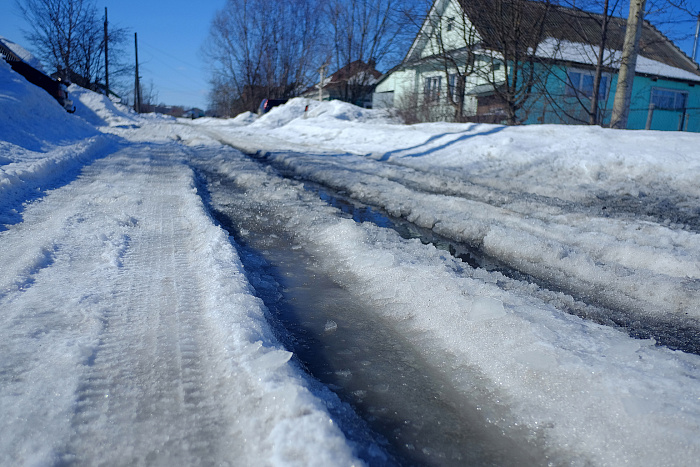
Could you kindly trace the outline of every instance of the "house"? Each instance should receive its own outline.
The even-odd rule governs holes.
[[[503,123],[589,123],[594,115],[596,124],[609,125],[612,110],[626,22],[624,18],[609,18],[605,41],[601,51],[603,16],[541,2],[498,0],[436,0],[403,62],[380,80],[373,95],[374,107],[393,107],[412,114],[416,121],[457,120]],[[699,66],[646,20],[642,28],[628,123],[628,129],[688,130],[700,132],[700,71]],[[595,111],[591,106],[594,96],[594,80],[598,63],[601,69]],[[509,39],[520,42],[504,45]],[[517,15],[511,11],[521,7]]]
[[[354,104],[362,107],[371,107],[372,92],[376,83],[382,75],[375,69],[375,65],[373,61],[366,63],[360,60],[357,60],[343,67],[328,77],[324,79],[322,90],[322,100],[340,100]],[[319,97],[319,88],[320,84],[316,84],[302,93],[302,96],[315,99]]]
[[[67,86],[71,83],[60,79],[54,79],[46,74],[40,62],[30,53],[25,49],[17,44],[1,36],[0,37],[0,57],[4,59],[11,67],[16,72],[21,75],[29,82],[43,89],[53,97],[64,109],[70,113],[75,112],[75,107],[69,97]]]

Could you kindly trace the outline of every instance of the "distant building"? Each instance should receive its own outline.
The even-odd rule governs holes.
[[[371,103],[372,93],[376,84],[382,75],[380,72],[375,69],[375,63],[371,61],[367,63],[358,60],[343,67],[334,73],[324,79],[322,86],[322,100],[339,100],[347,102],[363,107],[371,107]],[[302,97],[317,99],[319,95],[319,89],[321,82],[303,92]]]

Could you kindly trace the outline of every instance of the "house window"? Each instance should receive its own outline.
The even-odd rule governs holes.
[[[449,96],[453,98],[454,100],[455,95],[455,91],[457,84],[457,74],[450,74],[449,76],[448,89]]]
[[[568,70],[567,75],[566,96],[577,96],[587,98],[593,98],[593,92],[595,73],[593,70]],[[603,101],[608,93],[610,78],[609,74],[601,74],[598,98]]]
[[[674,90],[657,88],[653,88],[651,94],[651,103],[654,105],[655,109],[666,110],[674,110],[681,111],[686,108],[688,93]]]
[[[441,84],[441,76],[435,76],[426,78],[425,85],[425,96],[426,100],[431,101],[436,101],[440,98]]]
[[[448,16],[447,21],[446,29],[448,32],[453,30],[454,26],[454,17],[449,17]]]

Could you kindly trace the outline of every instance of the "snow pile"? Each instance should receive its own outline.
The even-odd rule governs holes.
[[[245,112],[233,118],[232,123],[239,125],[247,125],[252,123],[256,121],[258,116],[251,112]],[[207,122],[202,122],[205,123]]]
[[[90,91],[73,84],[69,88],[70,96],[76,106],[76,110],[75,114],[88,122],[92,125],[98,127],[110,126],[117,127],[133,127],[138,126],[139,116],[125,106],[114,102],[107,96]]]
[[[22,76],[12,71],[7,63],[0,59],[0,230],[3,224],[17,222],[22,203],[36,196],[39,191],[48,189],[57,184],[61,184],[75,176],[82,167],[108,150],[112,143],[92,126],[76,116],[69,114],[44,90],[27,82]]]
[[[345,102],[337,101],[317,102],[319,101],[303,98],[295,98],[280,106],[275,107],[255,121],[251,126],[255,128],[274,129],[286,126],[290,124],[297,125],[301,119],[308,120],[310,127],[324,121],[366,122],[386,122],[391,121],[386,111],[363,109]]]
[[[4,60],[0,60],[0,107],[0,139],[4,152],[9,151],[10,145],[33,151],[45,151],[54,145],[65,144],[100,133],[94,127],[67,113],[52,96],[42,89],[29,83],[25,78],[11,70],[10,66]]]
[[[697,182],[700,165],[700,159],[694,156],[694,147],[700,138],[698,134],[614,130],[583,126],[539,125],[515,127],[481,124],[430,123],[407,126],[398,124],[383,111],[367,110],[338,102],[311,103],[307,118],[302,118],[305,100],[295,100],[274,109],[255,123],[246,127],[216,127],[224,137],[229,133],[238,140],[235,144],[245,147],[249,138],[257,143],[258,149],[296,149],[314,147],[318,151],[340,154],[349,152],[412,167],[424,172],[449,171],[459,178],[478,181],[496,188],[509,188],[515,183],[515,189],[541,195],[562,197],[568,200],[579,200],[603,193],[637,196],[653,191],[661,183],[666,188],[700,195]],[[266,141],[259,142],[258,133],[265,132]]]
[[[342,154],[352,153],[412,167],[423,172],[449,172],[462,179],[475,180],[496,188],[509,188],[515,183],[518,190],[540,195],[561,197],[568,200],[580,200],[603,194],[642,196],[660,187],[700,195],[697,181],[700,170],[700,160],[695,156],[694,148],[700,138],[698,134],[615,130],[586,126],[538,125],[515,127],[505,127],[497,125],[440,123],[401,125],[384,110],[367,110],[338,101],[321,102],[298,98],[275,108],[249,125],[240,126],[211,122],[222,137],[230,136],[234,144],[245,149],[255,146],[256,150],[305,149],[316,148],[315,152]]]
[[[514,127],[468,124],[435,132],[436,128],[418,127],[416,131],[429,130],[421,135],[423,140],[419,145],[406,144],[389,151],[376,147],[362,147],[373,153],[374,157],[395,162],[422,170],[444,170],[457,173],[461,178],[477,180],[495,188],[509,189],[570,200],[583,200],[603,193],[638,196],[646,191],[650,194],[661,187],[700,195],[696,182],[700,173],[700,160],[694,156],[693,148],[700,139],[700,135],[688,133],[656,132],[613,130],[598,127],[549,125]]]

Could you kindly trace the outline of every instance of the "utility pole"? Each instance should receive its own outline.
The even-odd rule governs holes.
[[[107,11],[107,7],[105,7],[104,32],[104,39],[105,61],[105,82],[106,94],[109,98],[109,72],[108,67],[109,63],[108,56],[108,26]]]
[[[134,109],[137,113],[141,113],[141,91],[139,78],[138,59],[138,50],[137,33],[135,33],[135,83],[134,98],[135,100],[134,105]]]
[[[593,89],[593,94],[591,98],[589,113],[589,125],[599,125],[599,108],[600,106],[599,101],[600,87],[605,49],[607,38],[609,18],[608,10],[609,6],[609,0],[604,0],[604,11],[601,32],[601,38],[599,46],[597,61],[594,78]]]
[[[700,34],[700,12],[697,17],[696,30],[694,38],[693,49],[692,54],[692,58],[695,62],[696,58],[697,46],[698,41],[698,37]]]
[[[323,98],[323,91],[325,75],[327,65],[325,64],[319,68],[320,78],[319,90],[319,94],[318,98],[319,102],[322,102]]]
[[[611,122],[611,128],[626,129],[629,115],[632,88],[634,79],[640,37],[642,29],[644,12],[646,0],[632,0],[630,3],[630,8],[623,47],[622,55],[613,108]]]

